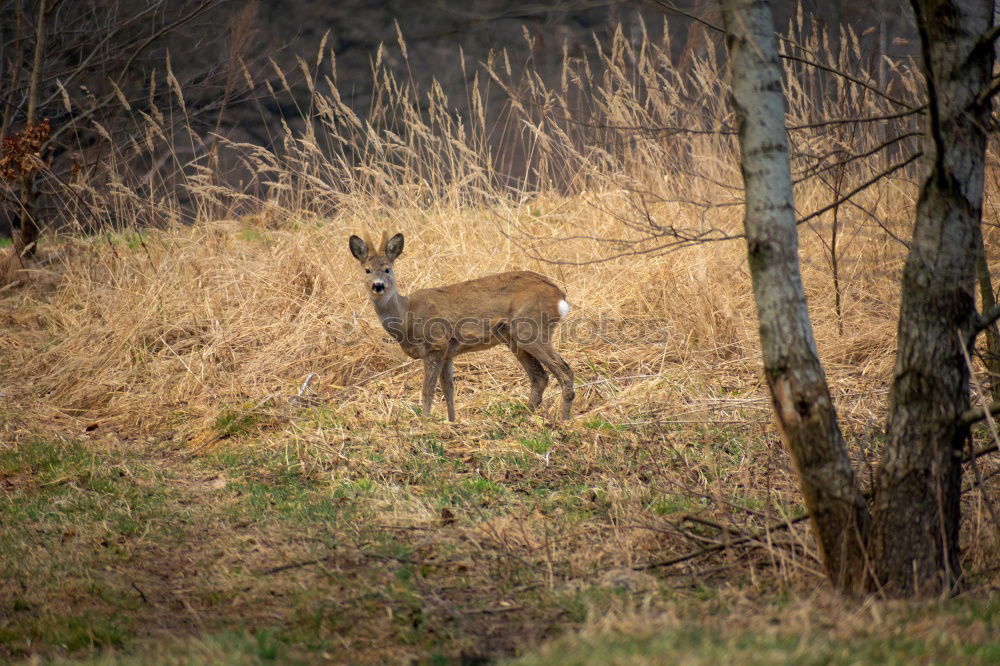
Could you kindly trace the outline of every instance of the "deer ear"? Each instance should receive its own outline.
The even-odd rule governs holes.
[[[404,245],[404,236],[400,233],[396,233],[386,244],[385,254],[390,261],[393,261],[401,255]]]
[[[355,258],[360,262],[364,262],[368,257],[369,250],[364,240],[355,235],[352,235],[349,240],[350,251]]]

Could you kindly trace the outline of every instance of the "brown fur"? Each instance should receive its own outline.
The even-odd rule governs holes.
[[[454,402],[453,357],[503,344],[512,351],[531,381],[530,406],[538,408],[548,381],[547,370],[556,376],[562,387],[562,418],[569,419],[574,395],[572,369],[552,346],[552,335],[560,319],[558,304],[566,295],[551,279],[531,271],[505,272],[441,287],[422,289],[403,297],[396,289],[393,264],[402,252],[403,238],[399,233],[391,239],[384,233],[379,246],[373,253],[370,237],[351,236],[351,252],[366,271],[365,284],[384,328],[398,341],[406,355],[424,360],[425,373],[423,392],[423,412],[429,416],[435,386],[439,380],[447,403],[449,420],[455,421]]]

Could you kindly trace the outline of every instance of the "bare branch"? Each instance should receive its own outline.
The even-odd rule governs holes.
[[[15,36],[14,43],[15,59],[12,64],[10,72],[9,90],[16,90],[19,84],[23,60],[23,51],[22,44],[24,37],[24,22],[23,0],[17,0],[15,7]],[[0,124],[0,136],[6,136],[13,114],[18,106],[4,100],[5,106]]]
[[[817,69],[831,73],[864,88],[890,102],[903,107],[910,113],[918,111],[920,107],[916,107],[911,104],[890,95],[875,85],[866,82],[837,68],[798,56],[787,54],[779,53],[780,58],[813,67]],[[724,33],[723,29],[689,12],[679,9],[672,3],[665,0],[654,0],[654,2],[666,11],[685,17],[719,33]],[[779,34],[775,36],[779,41],[794,47],[805,53],[810,52],[805,47],[790,39]]]
[[[982,420],[986,419],[989,414],[991,416],[1000,414],[1000,402],[996,402],[987,406],[972,408],[963,413],[959,419],[959,424],[966,426],[970,426]]]
[[[972,338],[999,320],[1000,320],[1000,304],[998,304],[979,315],[976,324],[972,333]]]
[[[51,73],[46,76],[47,80],[58,78],[63,79],[62,84],[68,87],[73,80],[94,66],[93,60],[103,47],[114,39],[127,27],[146,18],[149,14],[159,11],[163,1],[149,5],[145,10],[138,12],[113,26],[91,50],[84,59],[72,70],[68,74],[63,72]],[[48,105],[59,96],[59,92],[53,92],[43,105]]]
[[[832,169],[843,166],[855,161],[869,157],[897,143],[906,139],[921,136],[921,134],[916,132],[906,132],[883,142],[867,151],[863,153],[851,154],[846,158],[840,161],[825,165],[821,168],[817,168],[811,172],[807,171],[793,180],[794,184],[798,184]]]
[[[921,112],[926,108],[926,104],[921,106],[890,114],[861,117],[843,118],[833,119],[797,125],[790,125],[786,128],[790,131],[821,128],[829,126],[856,123],[879,122],[904,118]]]
[[[891,230],[871,211],[853,201],[848,201],[847,204],[852,206],[875,223],[884,233],[907,249],[911,246],[909,242],[899,237]]]
[[[696,129],[678,126],[663,126],[655,127],[645,126],[587,123],[565,116],[558,119],[589,129],[599,129],[619,131],[632,131],[646,133],[676,135],[714,135],[727,136],[736,135],[736,130],[729,127],[722,127],[702,129]],[[831,119],[796,125],[789,125],[786,130],[797,131],[822,128],[832,126],[857,123],[871,123],[899,119],[920,113],[925,109],[926,104],[895,113],[880,115]]]
[[[986,455],[1000,451],[1000,447],[998,444],[994,443],[973,451],[965,455],[963,459],[963,464]]]
[[[931,58],[931,44],[926,19],[918,0],[911,0],[911,6],[913,10],[918,31],[922,46],[921,51],[925,82],[927,88],[929,129],[935,149],[934,154],[934,160],[940,173],[945,152],[944,139],[941,132],[940,110],[938,106],[937,80],[934,74]]]
[[[1000,77],[993,79],[987,88],[978,96],[977,101],[978,104],[984,104],[1000,91]]]
[[[995,508],[986,493],[983,483],[983,478],[974,453],[971,434],[967,437],[969,452],[969,457],[982,498],[993,521],[996,528],[1000,531],[1000,521]],[[957,331],[959,342],[967,368],[970,374],[970,378],[978,394],[985,400],[984,394],[971,360],[967,347],[964,343],[962,332]],[[1000,443],[1000,432],[998,432],[997,425],[987,408],[983,413],[994,442]]]
[[[1000,36],[1000,25],[995,25],[989,30],[982,34],[978,42],[973,48],[970,55],[970,59],[976,56],[984,50],[989,50],[994,47],[994,43]]]
[[[801,514],[787,520],[775,523],[755,533],[743,536],[726,543],[720,543],[691,552],[684,555],[667,560],[633,567],[634,570],[646,570],[667,567],[682,563],[695,558],[732,547],[748,543],[760,541],[765,538],[772,532],[789,529],[794,525],[809,519],[809,514]]]
[[[842,197],[827,205],[799,219],[796,224],[800,225],[814,218],[818,217],[849,200],[859,193],[878,182],[884,178],[912,163],[923,155],[922,151],[918,151],[905,160],[897,163],[882,171],[852,190]]]
[[[680,9],[672,3],[665,0],[654,0],[654,4],[657,4],[667,12],[682,16],[702,25],[713,31],[723,34],[724,29],[692,13]]]
[[[904,108],[909,113],[915,112],[920,108],[890,95],[889,95],[879,88],[843,71],[827,65],[805,58],[788,54],[782,54],[781,58],[809,66],[838,76],[875,94],[896,105]],[[789,42],[789,40],[783,40],[782,41]]]

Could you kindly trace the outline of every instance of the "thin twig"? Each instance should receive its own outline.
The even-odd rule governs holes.
[[[923,151],[918,151],[906,159],[897,163],[877,174],[872,178],[858,186],[842,197],[827,205],[797,220],[797,224],[800,225],[809,220],[818,217],[848,201],[865,189],[879,182],[886,177],[912,163],[923,155]]]
[[[959,418],[959,425],[966,426],[970,426],[980,421],[985,419],[990,415],[1000,414],[1000,402],[996,402],[982,407],[971,408],[962,414]]]
[[[858,123],[877,122],[899,119],[925,111],[926,105],[921,106],[895,113],[860,117],[840,118],[831,119],[796,125],[788,125],[787,130],[792,131],[823,128],[834,125]]]
[[[149,603],[147,598],[143,591],[139,588],[134,581],[130,584],[138,593],[143,602],[148,604]]]
[[[987,310],[978,316],[974,326],[972,335],[974,337],[1000,319],[1000,303]]]
[[[991,444],[967,454],[963,459],[963,463],[969,462],[983,456],[1000,451],[1000,447],[996,444]]]
[[[274,567],[260,571],[257,575],[262,576],[272,575],[277,573],[322,563],[332,560],[336,557],[332,555],[326,557],[303,561],[290,563]]]
[[[695,551],[667,560],[633,567],[633,570],[646,570],[671,566],[708,554],[746,543],[757,541],[774,531],[788,529],[793,525],[808,519],[808,514],[802,514],[791,519],[774,524],[754,534],[740,537],[726,543],[721,543]]]
[[[983,480],[972,446],[971,433],[968,438],[968,446],[970,454],[970,458],[974,473],[983,501],[996,528],[1000,533],[1000,520],[983,484]],[[965,337],[960,330],[957,332],[959,345],[962,351],[965,362],[970,373],[970,378],[977,393],[985,402],[984,394],[971,360],[965,341]],[[984,416],[994,441],[1000,446],[1000,433],[990,411],[985,409]]]
[[[428,560],[416,560],[411,558],[399,556],[377,554],[363,551],[360,551],[361,556],[369,559],[385,561],[391,561],[409,565],[434,566],[447,566],[455,563],[452,559],[438,561]],[[336,555],[329,555],[324,557],[281,565],[260,571],[257,575],[261,576],[270,575],[294,569],[328,562],[336,558]]]

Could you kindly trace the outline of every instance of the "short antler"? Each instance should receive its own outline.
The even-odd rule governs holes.
[[[375,247],[372,242],[370,233],[366,230],[362,230],[359,234],[367,249],[369,255],[375,255]]]

